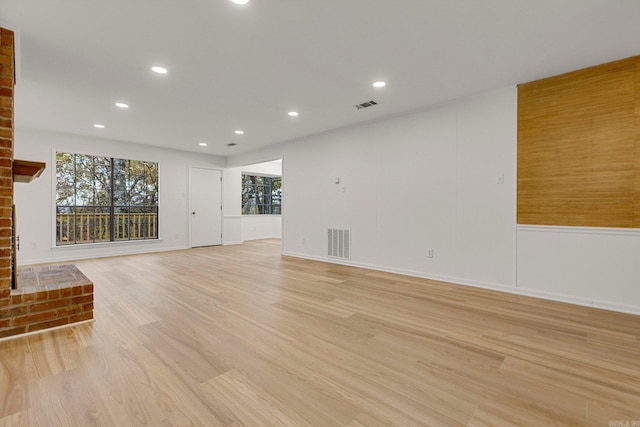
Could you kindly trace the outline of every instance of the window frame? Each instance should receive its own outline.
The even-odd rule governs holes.
[[[53,249],[63,249],[102,246],[110,246],[137,243],[157,243],[162,241],[160,233],[161,189],[162,185],[161,162],[154,159],[141,160],[134,158],[122,158],[126,156],[114,154],[106,154],[98,151],[92,152],[87,152],[83,150],[57,148],[52,150],[52,162],[53,166],[52,177],[52,228],[51,235]],[[130,210],[145,209],[151,209],[155,212],[145,212],[143,213],[155,215],[154,233],[152,237],[144,236],[132,238],[130,234],[125,238],[117,239],[113,232],[115,225],[109,225],[109,239],[102,239],[96,240],[94,235],[91,240],[62,243],[58,240],[58,208],[66,205],[58,205],[57,195],[58,191],[57,178],[58,174],[57,153],[63,153],[77,156],[100,157],[109,159],[111,167],[117,160],[133,161],[154,165],[155,173],[155,205],[129,205],[124,207]],[[115,197],[111,181],[109,185],[108,205],[84,205],[90,209],[105,209],[109,214],[107,222],[113,223],[116,211],[123,205],[114,205]],[[67,205],[72,211],[81,206],[75,201],[73,206]],[[108,177],[113,178],[114,174],[110,172]],[[78,179],[74,175],[74,182]],[[138,225],[143,223],[144,219]]]

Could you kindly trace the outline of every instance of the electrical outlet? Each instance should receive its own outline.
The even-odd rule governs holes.
[[[427,249],[427,258],[433,258],[434,256],[434,250],[432,249]]]

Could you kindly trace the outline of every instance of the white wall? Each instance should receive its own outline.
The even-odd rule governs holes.
[[[42,175],[31,183],[15,183],[15,200],[17,212],[17,224],[21,245],[17,260],[21,265],[114,255],[186,248],[188,244],[188,224],[189,166],[225,167],[225,158],[147,146],[22,128],[17,128],[15,135],[15,158],[27,160],[45,162],[47,166]],[[78,245],[63,247],[55,247],[54,235],[55,219],[54,201],[55,185],[55,151],[64,151],[102,155],[159,162],[160,184],[159,240],[136,241],[90,245]]]
[[[519,225],[518,230],[518,287],[521,292],[567,302],[604,308],[626,312],[640,314],[640,229],[619,229],[572,227],[548,227]]]
[[[246,215],[242,217],[242,240],[245,241],[269,238],[281,238],[282,234],[282,221],[280,215]]]
[[[284,146],[285,171],[284,178],[284,254],[327,260],[327,227],[351,228],[352,235],[351,264],[494,288],[515,289],[515,191],[516,89],[511,87],[430,110],[418,112],[306,138]],[[427,258],[427,249],[434,249],[434,258]],[[497,175],[504,176],[504,184],[497,184]]]
[[[278,160],[228,168],[224,169],[223,182],[223,244],[238,244],[244,241],[268,238],[282,238],[282,215],[241,215],[241,203],[242,173],[262,174],[276,176],[282,176],[282,162]]]

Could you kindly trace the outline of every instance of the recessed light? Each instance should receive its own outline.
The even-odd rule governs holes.
[[[376,88],[381,88],[386,86],[386,82],[382,81],[377,81],[373,83],[373,86]]]
[[[167,74],[168,72],[168,71],[165,67],[159,66],[152,66],[151,69],[153,71],[156,73],[161,74]]]
[[[230,0],[234,3],[240,5],[244,5],[248,3],[250,1],[248,0]]]
[[[295,117],[299,115],[299,113],[295,111],[291,111],[287,113],[289,114],[288,115],[292,117]]]
[[[125,109],[129,108],[129,105],[125,103],[120,102],[116,102],[115,105],[116,106],[119,108]]]
[[[235,134],[239,135],[243,135],[244,133],[245,132],[241,130],[237,130],[236,129]]]
[[[206,147],[208,144],[204,142],[200,142],[199,145],[199,146],[204,147]]]
[[[104,129],[105,127],[105,125],[101,124],[94,124],[94,126],[93,124],[94,128]]]

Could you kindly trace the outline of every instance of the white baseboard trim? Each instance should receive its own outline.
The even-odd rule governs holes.
[[[241,240],[237,240],[239,241],[226,241],[222,243],[223,246],[230,245],[239,245],[245,243]]]
[[[256,236],[249,238],[245,238],[243,241],[261,240],[266,239],[279,239],[283,236],[279,235],[269,235],[265,236]]]
[[[396,268],[374,264],[362,263],[345,260],[310,256],[302,254],[287,252],[283,252],[282,255],[312,260],[374,270],[379,271],[392,273],[431,280],[480,288],[494,290],[510,292],[517,288],[491,282],[471,281],[462,278],[432,274],[410,270]]]
[[[518,224],[517,227],[517,231],[521,232],[544,233],[557,233],[589,235],[623,236],[640,237],[640,229],[622,228],[590,227],[572,226],[522,225]]]
[[[22,334],[15,335],[7,337],[0,338],[0,342],[7,341],[15,339],[22,338],[49,332],[68,328],[84,324],[91,323],[95,322],[95,319],[87,320],[68,324],[50,328],[29,332]]]
[[[190,249],[186,246],[175,246],[173,247],[154,247],[144,248],[138,247],[132,250],[103,252],[101,253],[88,252],[84,253],[80,250],[70,252],[65,256],[52,257],[33,260],[19,260],[18,267],[50,263],[71,262],[77,260],[103,258],[120,256],[133,255],[148,253],[164,252]]]
[[[390,267],[321,257],[311,256],[304,254],[283,251],[281,255],[311,260],[387,272],[414,277],[483,289],[498,291],[518,295],[537,298],[576,305],[618,312],[635,315],[640,315],[640,306],[625,304],[602,300],[598,300],[562,294],[548,292],[527,288],[517,287],[487,282],[475,281],[449,276],[444,276],[394,268]]]
[[[618,303],[604,300],[600,300],[562,294],[528,288],[517,288],[515,294],[543,299],[576,305],[590,307],[605,310],[635,315],[640,315],[640,306]]]

